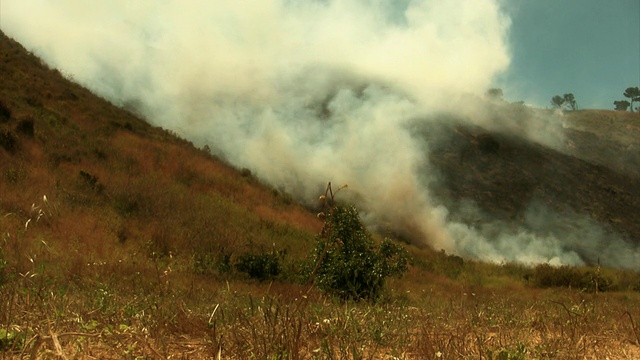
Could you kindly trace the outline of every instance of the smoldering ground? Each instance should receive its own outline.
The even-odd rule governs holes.
[[[432,119],[446,115],[498,131],[515,127],[477,99],[509,65],[508,31],[510,23],[497,0],[462,0],[453,2],[409,0],[394,2],[378,0],[234,1],[130,1],[88,2],[80,0],[3,0],[0,11],[2,31],[81,84],[118,105],[136,104],[137,110],[150,122],[170,129],[200,145],[208,145],[217,154],[238,167],[248,168],[263,180],[305,202],[315,201],[329,179],[336,184],[348,183],[350,188],[339,195],[357,203],[369,225],[389,227],[418,243],[451,252],[494,261],[556,262],[577,264],[585,261],[584,243],[578,244],[544,226],[517,229],[490,221],[476,225],[449,210],[450,205],[432,195],[432,184],[440,180],[430,161],[431,142],[415,129],[429,129]],[[516,127],[524,136],[542,142],[561,142],[549,121],[543,119]],[[604,246],[606,235],[584,230],[579,226],[576,233],[586,236],[593,248]],[[627,261],[610,265],[630,267]]]

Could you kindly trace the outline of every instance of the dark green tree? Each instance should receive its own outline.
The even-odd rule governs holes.
[[[558,95],[552,96],[551,103],[554,108],[560,109],[564,105],[565,99],[562,97]]]
[[[638,87],[628,87],[623,94],[626,97],[630,99],[630,111],[633,112],[633,103],[636,101],[640,102],[640,88]]]
[[[577,102],[576,102],[574,94],[570,93],[568,93],[563,95],[564,105],[568,107],[569,109],[574,111],[577,110]]]
[[[615,101],[613,102],[616,111],[627,111],[630,105],[631,105],[629,101],[623,100],[619,101]]]

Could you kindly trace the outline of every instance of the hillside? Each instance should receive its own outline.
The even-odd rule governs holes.
[[[311,211],[297,204],[291,197],[259,182],[248,169],[236,169],[163,128],[153,127],[129,111],[113,106],[51,69],[3,34],[0,42],[0,352],[6,358],[212,358],[221,352],[222,358],[299,359],[432,359],[447,358],[624,358],[639,355],[640,274],[633,271],[485,263],[407,245],[413,260],[405,277],[391,280],[379,303],[345,302],[329,297],[299,279],[300,264],[309,253],[323,224]],[[637,173],[637,124],[633,116],[601,111],[569,114],[566,151],[549,149],[515,136],[461,123],[441,123],[446,134],[430,155],[443,180],[433,187],[442,202],[454,204],[472,198],[492,220],[517,223],[533,197],[553,208],[583,213],[619,232],[630,242],[638,240],[640,183]],[[243,254],[278,254],[282,273],[266,282],[254,280],[234,268],[234,262]],[[606,151],[617,153],[600,140],[625,148],[629,155],[610,162]],[[615,130],[619,121],[625,121],[625,131]],[[602,124],[597,121],[600,116],[615,119]]]
[[[165,251],[177,252],[187,244],[201,246],[215,239],[216,247],[228,243],[271,243],[270,239],[262,239],[264,228],[274,228],[281,232],[300,231],[308,240],[321,225],[309,212],[293,204],[287,196],[260,184],[247,171],[240,172],[165,130],[153,127],[127,111],[117,108],[67,80],[57,71],[48,69],[21,47],[3,36],[0,88],[0,97],[5,113],[2,119],[2,160],[0,171],[4,178],[0,186],[0,205],[4,213],[10,213],[3,221],[23,225],[33,214],[32,204],[41,205],[43,194],[57,207],[55,219],[47,219],[48,225],[65,230],[64,238],[75,238],[82,254],[89,255],[94,244],[155,242],[150,236],[180,238],[180,243],[173,242]],[[197,233],[173,234],[179,228],[188,227],[192,224],[202,224]],[[224,223],[224,229],[216,228],[216,223]]]
[[[640,172],[640,118],[639,114],[609,111],[578,111],[566,113],[560,121],[564,121],[562,144],[555,149],[532,142],[516,131],[493,132],[461,122],[448,121],[439,125],[438,137],[428,139],[436,144],[430,156],[442,178],[435,186],[434,194],[454,208],[463,200],[472,200],[492,219],[509,223],[520,223],[532,203],[544,204],[546,208],[560,213],[585,215],[609,230],[621,234],[629,243],[640,245]],[[518,119],[507,116],[508,120],[517,123]],[[429,132],[425,130],[425,136],[429,138]]]

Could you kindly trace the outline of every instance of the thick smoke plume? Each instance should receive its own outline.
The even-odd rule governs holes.
[[[386,226],[412,239],[446,251],[496,261],[510,260],[580,264],[583,260],[575,247],[556,235],[532,230],[482,229],[457,220],[442,204],[434,203],[428,189],[434,175],[428,163],[429,144],[410,130],[436,113],[471,118],[484,125],[490,124],[476,100],[509,65],[507,37],[510,23],[496,0],[422,1],[349,0],[167,1],[2,0],[0,28],[51,65],[117,105],[132,106],[154,124],[169,128],[198,144],[208,144],[215,153],[238,167],[248,168],[265,181],[303,201],[314,201],[329,179],[337,184],[348,183],[352,198],[363,211],[368,223]],[[604,241],[596,235],[590,243],[594,249]],[[627,262],[615,265],[634,266]]]

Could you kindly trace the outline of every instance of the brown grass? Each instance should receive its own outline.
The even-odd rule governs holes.
[[[88,358],[168,358],[188,354],[188,358],[211,358],[221,347],[223,358],[236,359],[256,358],[307,359],[366,359],[513,358],[517,359],[552,358],[570,359],[633,358],[639,351],[637,323],[640,319],[640,293],[588,294],[572,290],[538,290],[514,283],[509,289],[472,285],[437,277],[415,266],[411,271],[429,279],[415,284],[411,278],[393,281],[384,299],[377,304],[338,302],[304,286],[280,282],[262,283],[195,275],[182,268],[181,258],[153,259],[138,253],[121,253],[117,263],[102,260],[78,264],[83,275],[62,282],[57,272],[61,270],[49,262],[57,249],[33,244],[29,252],[37,260],[0,288],[2,299],[0,323],[15,335],[4,356]]]

